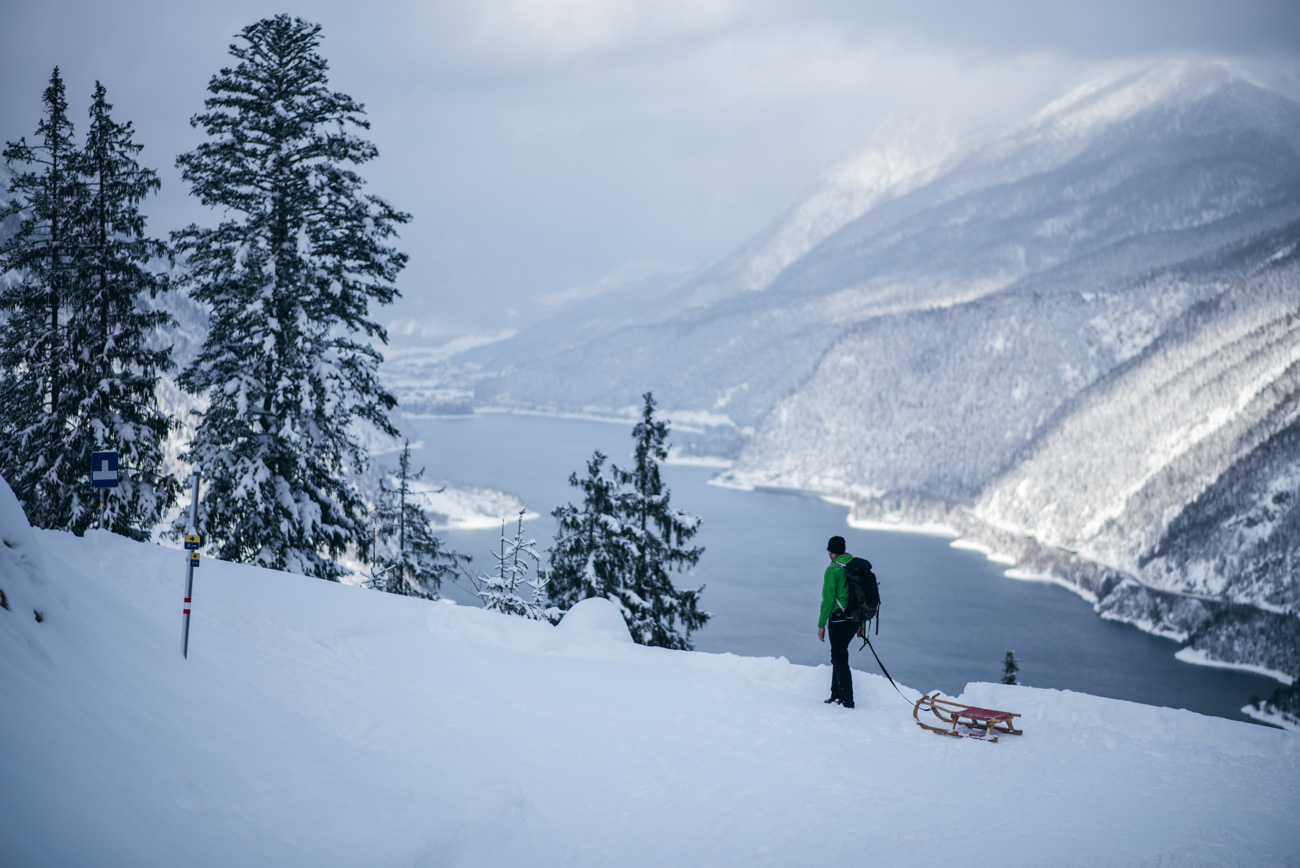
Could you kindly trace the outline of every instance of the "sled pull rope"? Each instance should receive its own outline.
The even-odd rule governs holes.
[[[907,699],[887,671],[870,641],[869,636],[864,635],[864,644],[860,647],[870,647],[873,655],[882,672],[894,688],[909,706],[915,705],[915,701]]]

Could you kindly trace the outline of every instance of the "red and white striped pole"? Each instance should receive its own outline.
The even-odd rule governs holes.
[[[193,572],[198,563],[201,538],[197,530],[197,509],[200,474],[196,467],[192,475],[192,497],[189,526],[185,536],[186,562],[186,582],[183,609],[182,638],[182,656],[187,659],[193,580]]]

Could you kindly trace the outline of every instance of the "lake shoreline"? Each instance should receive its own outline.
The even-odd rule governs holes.
[[[701,650],[779,657],[817,665],[824,647],[807,641],[800,616],[820,587],[820,568],[809,561],[836,526],[882,536],[857,541],[888,578],[893,629],[881,652],[896,677],[951,690],[970,680],[997,680],[1006,649],[1016,649],[1029,683],[1173,707],[1185,707],[1230,719],[1251,720],[1241,709],[1248,697],[1271,692],[1278,679],[1238,666],[1183,666],[1178,644],[1126,620],[1103,628],[1115,618],[1099,612],[1088,594],[1108,590],[1105,575],[1092,575],[1084,586],[1063,581],[1041,565],[1006,556],[1016,548],[968,531],[955,507],[944,512],[872,508],[847,498],[793,487],[736,485],[715,462],[692,455],[689,460],[664,462],[676,505],[703,516],[708,563],[680,581],[706,584],[715,617],[695,641]],[[534,412],[483,412],[468,418],[436,416],[413,419],[426,439],[424,464],[454,467],[459,477],[517,493],[545,525],[548,508],[576,496],[566,479],[585,464],[594,449],[616,457],[630,451],[631,420],[584,419]],[[474,552],[494,540],[495,530],[451,532],[452,547]],[[1031,585],[1056,586],[1071,593],[1030,590]],[[961,614],[982,609],[990,614],[974,620]],[[1208,678],[1189,673],[1229,670]],[[769,497],[743,497],[755,491]]]
[[[968,549],[984,555],[989,561],[1009,568],[1002,575],[1010,580],[1049,583],[1069,590],[1091,604],[1099,618],[1128,624],[1157,637],[1174,640],[1183,646],[1174,655],[1181,663],[1261,675],[1289,687],[1296,679],[1282,670],[1256,663],[1224,660],[1189,644],[1187,633],[1168,628],[1165,624],[1119,611],[1105,611],[1102,604],[1111,591],[1125,583],[1138,584],[1149,595],[1190,598],[1211,604],[1226,602],[1146,585],[1121,570],[1083,558],[1078,553],[1060,549],[1055,551],[1036,540],[1008,530],[992,528],[953,504],[897,504],[894,511],[887,512],[880,501],[862,501],[803,487],[711,480],[715,484],[743,491],[768,491],[811,497],[849,509],[847,524],[855,529],[914,534],[949,538],[951,547]],[[1009,548],[1036,548],[1038,556],[1032,560],[1000,552],[1008,541],[1015,543]],[[1106,579],[1097,582],[1098,573],[1120,574],[1124,579],[1108,588]],[[1027,568],[1036,561],[1040,569]],[[936,507],[942,517],[932,515]],[[965,521],[950,521],[959,517]]]

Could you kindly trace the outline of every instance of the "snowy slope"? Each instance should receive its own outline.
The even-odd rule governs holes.
[[[878,676],[857,672],[857,710],[825,707],[828,668],[633,646],[608,604],[589,600],[558,627],[208,560],[197,573],[190,659],[178,655],[182,552],[92,531],[84,538],[27,528],[11,492],[0,485],[0,581],[9,607],[0,611],[0,862],[15,866],[338,866],[803,865],[810,860],[888,865],[947,865],[954,859],[1009,865],[1293,864],[1300,847],[1300,737],[1279,730],[1072,693],[984,684],[967,685],[965,701],[1022,712],[1024,735],[993,744],[943,738],[917,729],[903,700]]]

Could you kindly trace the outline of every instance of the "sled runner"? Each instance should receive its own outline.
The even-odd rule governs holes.
[[[959,737],[985,738],[993,742],[997,741],[998,734],[1022,734],[1022,730],[1014,728],[1013,721],[1019,714],[964,705],[956,702],[939,698],[939,690],[919,698],[914,705],[913,716],[920,727],[937,733]],[[947,726],[935,726],[922,721],[920,713],[927,710]]]

